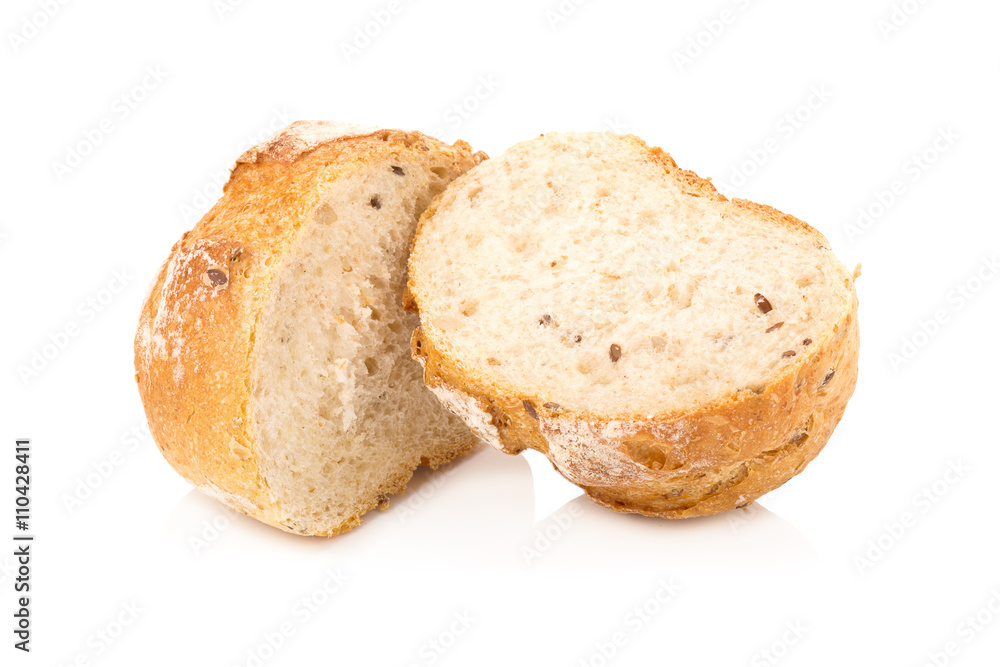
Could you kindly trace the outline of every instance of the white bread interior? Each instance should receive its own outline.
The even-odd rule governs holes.
[[[378,165],[335,183],[324,195],[324,201],[307,222],[296,246],[288,253],[272,287],[274,298],[262,316],[256,348],[253,400],[260,466],[279,504],[306,525],[340,525],[376,502],[386,503],[385,494],[396,489],[418,464],[450,459],[456,443],[467,437],[467,428],[443,409],[422,383],[420,366],[409,355],[409,339],[419,319],[401,308],[408,253],[418,216],[444,187],[451,169],[444,154]]]

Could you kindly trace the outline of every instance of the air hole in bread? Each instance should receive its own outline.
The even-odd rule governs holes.
[[[626,452],[630,459],[643,466],[656,471],[665,470],[669,471],[678,469],[683,466],[683,461],[676,461],[670,459],[664,449],[666,445],[658,441],[647,433],[627,438],[623,442]]]
[[[316,223],[323,225],[327,225],[335,223],[338,219],[338,215],[331,205],[325,204],[318,209],[316,213]]]
[[[336,417],[336,398],[329,387],[322,392],[322,397],[319,402],[317,412],[320,418],[326,421],[334,421]]]
[[[673,303],[675,307],[681,310],[692,307],[692,297],[695,287],[690,284],[679,284],[675,283],[670,285],[667,290],[668,296]]]
[[[466,299],[459,304],[459,312],[464,316],[469,317],[475,314],[479,306],[479,299],[469,298],[471,299]]]

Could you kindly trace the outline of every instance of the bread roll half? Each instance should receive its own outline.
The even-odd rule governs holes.
[[[175,245],[145,300],[135,341],[136,378],[152,433],[166,460],[191,483],[243,513],[293,533],[334,536],[359,524],[363,515],[403,489],[417,465],[439,465],[474,448],[478,441],[459,420],[446,412],[422,383],[420,366],[409,355],[409,339],[418,319],[401,308],[408,254],[416,222],[435,195],[482,158],[461,141],[451,146],[418,133],[387,130],[370,132],[322,122],[298,122],[238,159],[220,201]]]
[[[409,289],[422,321],[411,342],[429,387],[484,440],[508,454],[531,448],[544,452],[559,471],[599,503],[616,510],[672,518],[711,514],[745,505],[799,473],[823,448],[841,417],[856,382],[859,339],[853,274],[836,259],[823,235],[800,220],[763,205],[720,195],[708,181],[678,167],[670,156],[634,137],[592,133],[545,134],[477,166],[450,186],[423,215],[410,259]]]

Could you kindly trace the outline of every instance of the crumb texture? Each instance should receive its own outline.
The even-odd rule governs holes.
[[[401,296],[406,282],[406,260],[418,216],[446,184],[452,167],[445,154],[435,160],[399,160],[339,181],[325,193],[324,200],[305,225],[304,231],[274,280],[274,300],[263,316],[256,350],[254,403],[262,471],[284,509],[303,523],[339,524],[350,520],[382,494],[396,492],[422,460],[439,462],[451,458],[453,449],[464,446],[469,439],[466,427],[443,409],[422,382],[420,365],[409,354],[409,337],[418,324],[417,315],[403,311]]]
[[[664,177],[671,163],[626,139],[602,134],[547,134],[482,165],[448,195],[422,233],[413,259],[419,267],[415,284],[425,325],[436,331],[449,352],[503,384],[562,403],[566,408],[614,414],[624,405],[637,412],[683,409],[755,384],[787,364],[825,334],[828,323],[850,306],[849,274],[830,252],[824,239],[715,197],[687,195],[686,182]],[[453,251],[439,254],[435,249],[449,246]]]

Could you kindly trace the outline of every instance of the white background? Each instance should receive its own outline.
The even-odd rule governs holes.
[[[644,3],[604,0],[553,2],[425,0],[356,2],[52,2],[8,0],[2,9],[1,311],[4,315],[0,538],[12,545],[14,437],[33,439],[33,652],[13,650],[13,547],[0,548],[2,664],[394,665],[854,665],[994,665],[1000,650],[1000,546],[996,506],[999,283],[992,265],[1000,248],[996,209],[1000,56],[997,3],[892,1],[797,2],[790,0]],[[827,449],[803,474],[746,511],[678,523],[614,514],[579,497],[544,461],[481,450],[437,474],[418,473],[408,492],[349,534],[329,540],[294,537],[236,515],[191,488],[166,465],[149,439],[133,378],[132,339],[143,293],[173,243],[219,195],[217,181],[244,147],[298,117],[423,130],[467,141],[491,154],[546,130],[607,129],[636,133],[727,192],[777,206],[825,232],[845,264],[861,263],[862,361],[857,391]]]

